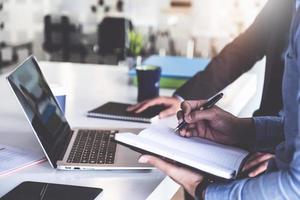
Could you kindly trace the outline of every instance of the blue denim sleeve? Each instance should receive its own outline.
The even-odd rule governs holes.
[[[234,181],[227,183],[215,183],[208,186],[205,191],[205,200],[231,199],[242,200],[263,199],[261,200],[274,199],[300,199],[300,150],[300,133],[295,141],[295,147],[292,160],[287,168],[276,171],[266,173],[258,177]],[[269,143],[273,140],[279,140],[283,138],[283,124],[284,118],[278,117],[256,117],[254,119],[257,133],[256,136],[257,142],[263,143]],[[300,116],[300,105],[298,108]],[[298,122],[299,126],[300,122]]]
[[[240,200],[247,200],[260,199],[264,200],[273,199],[300,199],[300,159],[300,138],[294,142],[296,143],[296,147],[293,159],[288,169],[272,172],[267,173],[255,178],[239,180],[240,181],[234,181],[228,184],[212,184],[208,186],[205,192],[205,200],[233,199]]]
[[[283,131],[284,125],[284,118],[282,117],[253,117],[255,125],[256,133],[255,147],[257,148],[264,147],[270,147],[274,146],[278,144],[284,140],[284,129]]]

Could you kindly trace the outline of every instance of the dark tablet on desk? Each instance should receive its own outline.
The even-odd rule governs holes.
[[[22,182],[22,183],[2,197],[1,200],[58,200],[66,200],[70,199],[75,200],[94,200],[103,190],[99,188],[95,188],[76,186],[66,185],[35,182]]]

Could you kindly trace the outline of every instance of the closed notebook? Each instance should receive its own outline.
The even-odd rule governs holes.
[[[165,158],[170,159],[179,163],[215,176],[227,179],[235,179],[238,175],[241,168],[249,152],[242,149],[220,144],[204,139],[194,137],[190,138],[182,137],[175,133],[174,133],[172,129],[156,124],[142,131],[137,135],[130,133],[122,133],[116,134],[115,139],[118,143],[122,144],[135,150],[142,153],[148,153],[164,157]]]
[[[102,105],[92,110],[88,111],[87,115],[90,117],[95,117],[109,119],[119,120],[130,121],[147,123],[151,123],[151,122],[164,108],[164,106],[157,106],[151,107],[142,112],[138,114],[132,112],[128,112],[126,109],[131,105],[129,104],[113,102],[109,102],[107,103]]]

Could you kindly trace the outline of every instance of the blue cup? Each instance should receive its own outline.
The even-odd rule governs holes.
[[[58,104],[63,113],[65,113],[66,105],[66,92],[64,88],[64,87],[61,86],[56,84],[51,84],[50,87],[52,92],[55,97]]]
[[[65,113],[66,95],[61,95],[59,96],[55,96],[56,99],[58,103],[60,108],[61,108],[62,112]]]
[[[160,67],[154,66],[140,66],[136,68],[138,87],[138,102],[144,101],[145,100],[154,98],[158,96],[159,96],[160,81],[161,69]]]

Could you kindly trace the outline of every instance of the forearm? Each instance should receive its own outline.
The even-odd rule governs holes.
[[[273,13],[272,6],[272,0],[268,4],[258,16],[253,24],[242,34],[229,44],[215,57],[211,61],[205,70],[198,73],[174,93],[186,99],[194,100],[197,99],[206,99],[208,98],[222,89],[232,82],[242,74],[247,71],[259,60],[265,56],[269,38],[270,24],[269,20]]]
[[[282,117],[269,117],[265,117],[243,118],[236,118],[234,125],[234,130],[233,130],[236,134],[241,145],[244,147],[250,148],[256,150],[263,148],[269,147],[270,148],[275,146],[284,140],[283,125],[284,121]]]
[[[274,147],[278,144],[284,140],[284,131],[283,129],[284,125],[284,121],[283,117],[269,117],[265,116],[267,117],[254,117],[253,119],[255,126],[255,142],[254,146],[256,149],[265,148],[270,148]]]
[[[205,200],[230,199],[244,200],[261,199],[261,200],[266,199],[300,199],[300,192],[298,188],[300,187],[299,177],[299,173],[294,171],[290,169],[290,170],[274,172],[265,174],[258,177],[257,178],[245,179],[239,181],[235,181],[227,184],[212,184],[207,187],[205,191]]]
[[[249,37],[246,33],[240,36],[235,40],[224,48],[219,55],[212,59],[212,60],[204,71],[198,73],[177,90],[174,94],[190,100],[201,99],[206,99],[213,95],[224,88],[235,80],[241,75],[245,72],[249,70],[254,64],[264,56],[264,52],[260,50],[264,49],[264,47],[262,44],[257,41],[252,41]],[[252,45],[251,49],[247,48]],[[254,47],[254,44],[259,45]],[[252,44],[248,44],[249,41]]]
[[[235,130],[237,133],[238,139],[243,147],[248,147],[246,148],[252,147],[255,143],[255,125],[253,119],[254,118],[235,118],[237,119],[235,123],[236,125]]]

